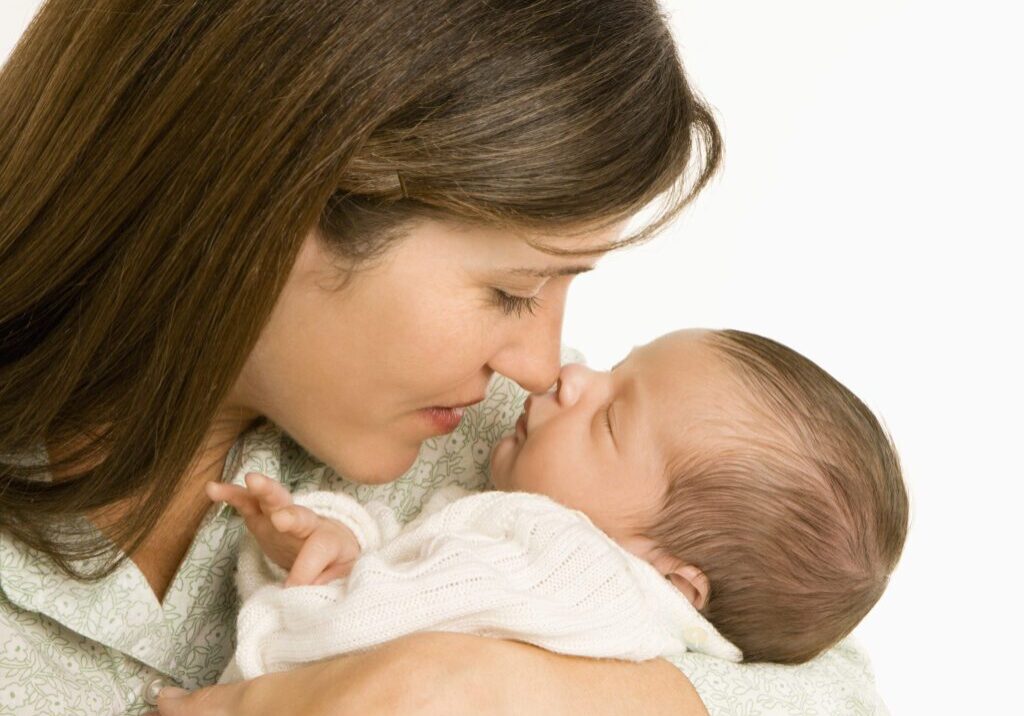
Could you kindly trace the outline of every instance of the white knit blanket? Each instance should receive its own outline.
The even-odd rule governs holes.
[[[416,631],[453,631],[518,640],[564,654],[639,661],[697,651],[731,661],[741,661],[741,652],[721,635],[653,566],[619,546],[584,515],[540,494],[495,491],[477,492],[453,485],[437,490],[416,518],[402,527],[387,504],[370,502],[365,505],[342,493],[319,491],[295,495],[295,502],[349,526],[364,550],[347,577],[324,585],[283,588],[285,572],[266,558],[250,534],[245,536],[239,555],[237,584],[243,603],[239,612],[236,655],[220,679],[220,683],[251,678],[340,654],[362,650]]]

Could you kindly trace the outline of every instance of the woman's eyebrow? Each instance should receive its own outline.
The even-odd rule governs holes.
[[[519,276],[519,275],[538,278],[543,278],[581,274],[593,270],[594,266],[578,265],[580,266],[559,267],[543,269],[529,268],[516,268],[508,269],[507,273]]]

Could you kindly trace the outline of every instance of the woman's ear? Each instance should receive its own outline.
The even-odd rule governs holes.
[[[710,590],[710,583],[705,574],[696,566],[683,564],[664,576],[684,594],[697,610],[702,609],[706,603]]]

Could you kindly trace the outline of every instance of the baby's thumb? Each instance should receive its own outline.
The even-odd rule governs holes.
[[[171,686],[165,686],[157,692],[156,705],[158,710],[146,712],[143,716],[169,716],[182,715],[187,713],[187,701],[184,697],[189,696],[190,692],[182,688]]]
[[[158,696],[158,701],[161,699],[176,699],[188,695],[190,692],[182,688],[173,686],[167,686],[160,690]]]
[[[236,713],[246,682],[212,685],[189,692],[179,688],[170,686],[162,688],[157,697],[157,706],[160,716],[211,716],[215,714]]]

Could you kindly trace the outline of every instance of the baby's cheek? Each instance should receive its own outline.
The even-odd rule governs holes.
[[[510,467],[511,455],[514,446],[508,436],[498,441],[491,450],[489,461],[490,479],[491,483],[496,489],[507,490],[508,479],[507,478]]]

